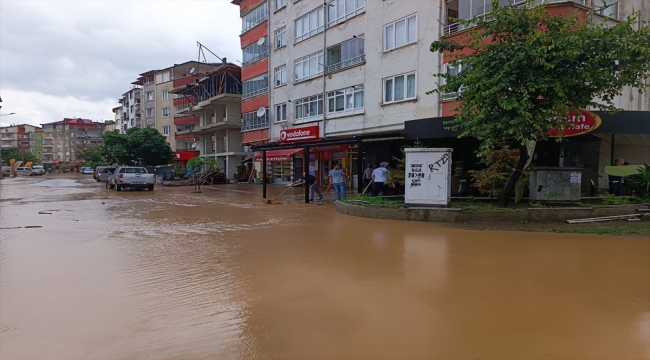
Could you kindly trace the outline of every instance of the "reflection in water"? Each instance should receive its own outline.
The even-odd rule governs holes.
[[[644,238],[484,232],[450,230],[434,224],[354,218],[334,213],[333,207],[296,204],[264,205],[259,201],[259,186],[221,187],[238,191],[208,190],[202,195],[191,195],[188,189],[159,187],[153,192],[112,192],[89,180],[77,177],[82,186],[75,188],[50,188],[27,186],[40,180],[3,181],[0,187],[0,227],[34,225],[44,226],[36,229],[6,229],[0,233],[0,359],[176,358],[397,359],[431,358],[436,359],[609,359],[650,357],[650,241]],[[50,209],[51,215],[37,214]]]

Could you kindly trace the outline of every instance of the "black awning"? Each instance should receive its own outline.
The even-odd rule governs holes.
[[[591,133],[593,134],[599,133],[614,134],[650,134],[650,111],[622,111],[615,114],[599,111],[593,111],[602,118],[602,125]],[[457,137],[461,132],[446,130],[443,122],[453,120],[452,116],[446,117],[442,117],[405,121],[405,139],[410,140],[423,139],[450,138]]]

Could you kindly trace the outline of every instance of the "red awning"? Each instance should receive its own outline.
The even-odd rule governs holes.
[[[291,161],[291,155],[302,151],[304,149],[283,149],[281,150],[271,150],[266,152],[266,156],[267,162],[276,162]],[[254,162],[262,162],[262,152],[258,152],[254,157]]]

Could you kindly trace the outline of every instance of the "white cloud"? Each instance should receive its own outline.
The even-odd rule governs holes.
[[[168,67],[174,64],[197,59],[197,40],[220,56],[228,57],[229,61],[241,60],[239,37],[241,26],[238,7],[226,0],[184,1],[161,1],[155,0],[117,1],[0,0],[0,95],[3,101],[0,113],[16,112],[16,115],[0,117],[0,123],[23,123],[38,124],[75,116],[96,120],[113,118],[111,109],[116,106],[119,97],[142,72]]]

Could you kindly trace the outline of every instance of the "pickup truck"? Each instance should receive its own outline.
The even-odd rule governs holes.
[[[148,174],[147,169],[143,167],[125,166],[117,168],[108,178],[106,185],[107,190],[115,187],[116,191],[120,191],[124,188],[139,188],[143,189],[146,188],[151,191],[154,190],[154,186],[156,179],[156,174]]]

